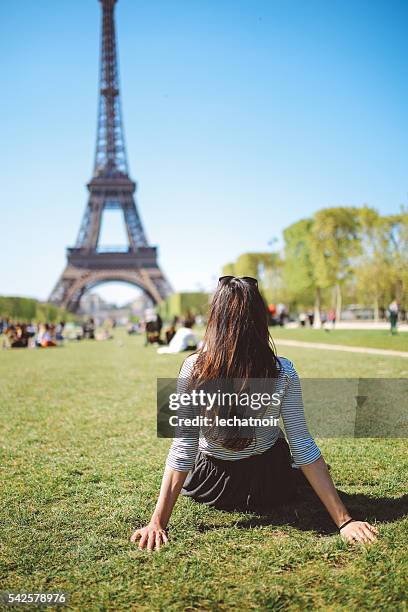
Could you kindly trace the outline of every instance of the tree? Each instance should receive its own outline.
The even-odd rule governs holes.
[[[336,318],[340,321],[342,302],[342,285],[352,274],[354,261],[361,251],[358,209],[353,207],[337,207],[319,210],[314,216],[310,236],[310,252],[316,284],[319,289],[325,287],[333,287],[335,291],[334,305],[336,309]]]
[[[392,261],[389,246],[389,221],[367,205],[359,210],[361,254],[355,264],[355,278],[357,293],[363,303],[372,303],[376,320],[380,319],[380,306],[384,308],[392,293]]]
[[[281,296],[282,288],[281,272],[282,262],[280,255],[278,253],[262,252],[252,252],[240,255],[234,263],[229,263],[223,266],[222,271],[222,275],[231,275],[239,277],[249,276],[257,279],[260,290],[264,297],[268,301],[272,301]]]
[[[55,322],[59,320],[74,320],[74,315],[51,304],[43,303],[31,298],[17,297],[4,297],[0,296],[0,316],[9,317],[14,320],[23,322],[40,321]]]
[[[285,301],[296,307],[310,307],[314,304],[315,326],[319,327],[321,323],[320,314],[322,304],[327,305],[330,298],[336,310],[336,318],[340,321],[343,296],[351,300],[357,298],[363,303],[373,305],[375,318],[379,318],[381,307],[385,309],[390,300],[397,297],[404,309],[408,309],[408,210],[402,208],[399,214],[382,217],[375,209],[365,206],[360,208],[352,207],[333,207],[317,211],[312,218],[303,219],[284,229],[284,257],[277,253],[244,253],[234,262],[223,267],[223,275],[250,276],[257,278],[261,291],[268,302]]]
[[[235,276],[234,263],[227,263],[229,264],[225,264],[222,268],[222,276]]]
[[[406,306],[408,287],[408,210],[402,208],[401,212],[396,215],[391,215],[383,219],[387,227],[389,251],[389,257],[392,269],[393,295],[402,305]]]
[[[259,265],[262,260],[262,254],[258,253],[244,253],[238,257],[234,265],[234,275],[240,277],[244,276],[248,276],[258,278],[259,269]]]
[[[320,301],[320,290],[317,286],[311,259],[310,244],[310,238],[313,220],[309,218],[300,220],[286,228],[283,233],[285,245],[284,250],[283,277],[288,296],[290,301],[301,304],[305,306],[312,306],[313,300]],[[320,303],[317,308],[320,312]]]

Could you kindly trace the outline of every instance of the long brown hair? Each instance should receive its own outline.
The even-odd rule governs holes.
[[[229,380],[238,379],[243,380],[259,378],[266,379],[278,377],[280,367],[273,342],[268,329],[267,308],[258,288],[257,281],[249,277],[239,278],[230,276],[221,278],[211,304],[207,328],[205,333],[203,347],[199,352],[194,365],[192,378],[194,386],[201,386],[212,380]],[[254,435],[244,438],[237,431],[237,435],[221,436],[217,433],[216,438],[227,448],[235,449],[248,447]],[[211,433],[207,432],[207,436],[211,437]]]

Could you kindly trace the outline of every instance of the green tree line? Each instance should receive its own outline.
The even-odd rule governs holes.
[[[245,253],[234,262],[223,266],[223,274],[242,276],[248,275],[258,278],[262,293],[268,302],[282,301],[295,310],[314,308],[316,319],[319,323],[321,308],[335,308],[339,320],[342,307],[347,304],[358,303],[373,309],[374,316],[377,320],[393,298],[397,299],[403,309],[408,310],[408,211],[403,208],[398,214],[382,216],[373,207],[336,207],[321,209],[309,218],[302,219],[292,224],[283,231],[284,246],[281,252],[267,253]]]
[[[61,320],[70,321],[75,319],[74,315],[52,304],[41,302],[33,298],[17,297],[9,296],[11,297],[0,296],[0,317],[9,318],[16,321],[25,322],[47,322],[54,323]]]

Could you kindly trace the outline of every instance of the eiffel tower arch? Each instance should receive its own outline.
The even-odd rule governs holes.
[[[93,177],[88,184],[89,197],[75,246],[67,249],[67,264],[48,301],[73,312],[78,310],[82,295],[94,286],[107,281],[124,281],[141,288],[154,303],[159,303],[171,293],[171,287],[157,263],[157,247],[149,245],[135,201],[136,183],[129,178],[120,101],[118,63],[117,56],[114,11],[117,0],[100,0],[102,9],[102,35],[100,65],[100,79],[97,136]],[[111,209],[122,211],[129,246],[125,250],[116,248],[104,249],[99,244],[102,219],[104,212]]]

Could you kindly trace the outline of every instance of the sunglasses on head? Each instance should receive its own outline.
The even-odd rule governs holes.
[[[223,276],[219,278],[219,283],[222,283],[227,282],[233,279],[238,280],[243,280],[256,287],[258,287],[258,283],[257,279],[247,276],[241,277],[237,277],[230,275],[226,275],[228,276]]]

